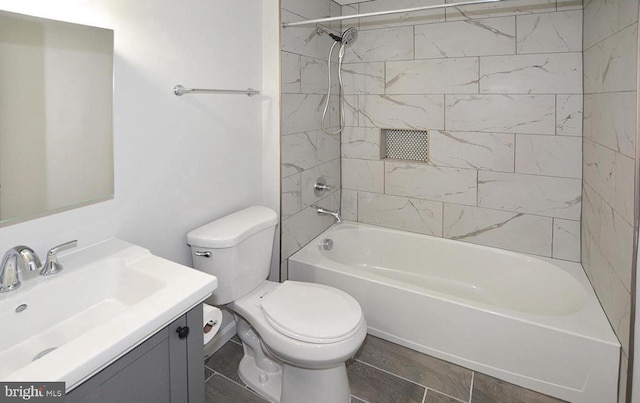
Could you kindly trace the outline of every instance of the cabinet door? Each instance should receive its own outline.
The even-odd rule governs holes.
[[[133,350],[110,365],[66,395],[67,403],[204,403],[204,361],[202,323],[202,306],[199,305],[151,337]],[[177,329],[189,327],[188,336],[184,337],[184,330],[181,334]]]
[[[66,402],[99,403],[171,403],[169,345],[168,330],[165,328],[124,356],[91,378],[67,395]]]
[[[168,326],[168,340],[169,344],[168,357],[170,364],[170,371],[168,380],[170,383],[170,394],[172,403],[188,403],[188,378],[187,363],[188,365],[187,354],[188,341],[192,336],[191,334],[193,329],[189,328],[189,335],[185,338],[181,338],[179,333],[180,329],[187,326],[186,314]]]
[[[188,403],[205,403],[204,368],[204,358],[203,309],[201,304],[189,311],[186,315],[187,324],[191,330],[190,334],[187,340],[187,358],[188,386]]]

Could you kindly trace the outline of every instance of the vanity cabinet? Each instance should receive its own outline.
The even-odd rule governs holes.
[[[182,316],[67,394],[65,402],[72,403],[204,403],[204,363],[202,321],[202,305],[198,305]]]

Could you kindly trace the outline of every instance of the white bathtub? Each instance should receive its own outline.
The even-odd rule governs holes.
[[[326,284],[344,290],[356,298],[363,308],[369,327],[369,333],[425,353],[536,391],[574,402],[604,403],[617,401],[617,381],[620,346],[580,265],[573,263],[535,257],[482,246],[368,225],[348,222],[334,225],[289,259],[289,279]],[[319,247],[324,239],[331,239],[334,245],[329,251]]]

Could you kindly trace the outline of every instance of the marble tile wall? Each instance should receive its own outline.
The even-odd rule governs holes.
[[[622,1],[590,0],[585,2],[583,42],[584,50],[584,171],[582,226],[582,262],[608,318],[622,345],[623,352],[621,369],[619,402],[625,401],[625,387],[630,339],[633,241],[634,215],[634,184],[638,107],[637,103],[638,45],[638,1]]]
[[[333,217],[318,216],[313,206],[320,206],[337,211],[340,206],[341,177],[340,172],[340,136],[327,134],[321,130],[321,119],[327,92],[328,54],[333,40],[327,35],[317,35],[315,26],[283,28],[281,34],[281,89],[282,93],[281,120],[281,260],[281,279],[287,279],[286,259],[333,223]],[[328,0],[281,0],[281,22],[291,22],[340,15],[341,9],[335,2]],[[332,66],[332,93],[326,126],[335,132],[338,121],[337,53],[335,48]],[[313,192],[313,185],[318,177],[324,177],[332,190],[317,198]],[[321,26],[327,31],[340,34],[340,24]]]
[[[344,67],[347,125],[342,137],[342,214],[347,219],[566,260],[580,261],[580,235],[582,168],[582,29],[583,13],[581,1],[545,0],[510,0],[504,3],[373,18],[343,22],[343,28],[354,26],[361,30],[358,39],[347,52]],[[427,164],[381,158],[381,128],[428,130],[430,137],[430,158]],[[341,7],[343,15],[438,4],[440,0],[374,0]],[[614,79],[606,79],[600,85],[610,87],[618,84]],[[616,71],[625,69],[624,63],[616,63]],[[632,206],[621,201],[627,210]]]

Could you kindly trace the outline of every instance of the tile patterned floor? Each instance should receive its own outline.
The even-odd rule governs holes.
[[[352,394],[351,403],[381,403],[404,402],[431,403],[557,403],[562,401],[493,378],[406,348],[373,336],[367,336],[363,345],[354,358],[347,362],[347,366]],[[266,402],[262,398],[250,390],[238,377],[237,368],[243,354],[243,349],[238,339],[235,337],[205,362],[206,398],[208,403],[241,403]]]

